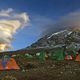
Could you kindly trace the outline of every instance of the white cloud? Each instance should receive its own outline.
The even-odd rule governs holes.
[[[27,25],[29,21],[29,17],[26,12],[19,13],[13,12],[15,11],[11,8],[10,8],[6,10],[1,10],[0,13],[0,43],[5,44],[6,44],[10,45],[11,40],[13,39],[12,36],[16,31],[16,30],[25,26],[27,26]]]

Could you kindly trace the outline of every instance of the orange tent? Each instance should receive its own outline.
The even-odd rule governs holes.
[[[66,55],[65,58],[65,60],[72,60],[73,59],[71,55]]]
[[[9,70],[13,69],[14,70],[18,70],[19,68],[19,67],[14,59],[15,58],[10,58],[10,59],[7,63],[4,69],[4,67],[3,67],[1,63],[2,63],[2,60],[0,60],[0,70]]]
[[[80,61],[80,54],[76,56],[76,60],[74,61]]]

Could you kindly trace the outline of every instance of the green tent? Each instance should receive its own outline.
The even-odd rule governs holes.
[[[33,56],[29,54],[25,54],[25,56],[24,57],[28,59],[32,59],[33,57]]]
[[[63,50],[57,50],[51,53],[51,58],[54,60],[64,60],[64,55]]]
[[[36,53],[37,58],[42,61],[46,60],[45,59],[45,53],[46,52],[42,51],[38,53]]]

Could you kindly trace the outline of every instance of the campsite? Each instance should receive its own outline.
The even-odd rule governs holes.
[[[40,49],[35,55],[31,54],[26,54],[28,53],[21,55],[23,54],[16,54],[19,53],[17,50],[15,55],[12,55],[16,61],[18,65],[21,68],[18,70],[12,70],[4,71],[0,71],[1,76],[0,78],[4,80],[8,79],[7,78],[11,80],[11,79],[18,80],[23,80],[21,79],[26,80],[26,79],[31,80],[76,80],[74,79],[79,80],[80,78],[80,76],[77,75],[80,73],[80,59],[78,55],[77,58],[74,52],[71,56],[75,56],[75,59],[71,58],[70,59],[70,54],[67,55],[67,59],[66,57],[65,59],[66,55],[63,55],[63,49],[59,48],[59,50],[58,48],[56,52],[56,49],[52,50],[50,50],[50,55],[48,51],[47,54],[46,54],[45,50],[44,52],[42,48],[42,50],[40,53]],[[21,51],[25,53],[27,51]],[[33,53],[34,51],[30,52]],[[38,50],[34,50],[36,51]]]
[[[0,80],[80,80],[80,0],[0,0]]]

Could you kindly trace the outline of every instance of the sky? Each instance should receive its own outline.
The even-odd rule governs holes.
[[[65,16],[70,14],[71,13],[78,12],[80,9],[80,0],[0,0],[0,10],[4,10],[10,8],[14,10],[16,14],[17,13],[23,13],[23,12],[27,13],[28,17],[29,15],[29,20],[30,20],[28,24],[29,25],[26,25],[23,29],[19,30],[18,29],[15,35],[14,33],[13,37],[16,39],[12,42],[12,44],[14,48],[14,50],[16,50],[24,48],[31,45],[33,43],[37,41],[42,36],[45,31],[46,34],[46,30],[49,29],[49,25],[48,27],[47,25],[53,24],[60,20],[62,16]]]

